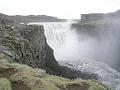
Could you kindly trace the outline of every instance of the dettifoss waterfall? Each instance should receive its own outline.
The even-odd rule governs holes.
[[[110,43],[106,41],[104,41],[104,47],[102,43],[98,43],[100,42],[99,39],[89,37],[88,33],[87,35],[83,34],[78,35],[76,31],[71,28],[71,23],[73,22],[41,22],[39,23],[31,23],[29,24],[34,24],[43,25],[45,30],[45,34],[47,39],[48,44],[51,46],[54,51],[54,55],[57,61],[62,65],[68,66],[68,67],[79,70],[84,71],[91,72],[98,74],[99,78],[102,82],[108,86],[113,88],[115,90],[120,90],[120,73],[116,70],[112,68],[111,67],[112,64],[110,66],[109,63],[112,63],[114,64],[114,57],[116,56],[112,56],[112,53],[108,50],[112,49],[107,46],[112,43]],[[106,58],[109,53],[111,57]],[[103,32],[99,34],[104,34],[104,32]],[[113,51],[113,53],[116,53],[116,51]],[[105,48],[109,49],[107,50],[103,48]],[[109,33],[111,33],[110,31]],[[113,49],[115,49],[114,47]],[[97,49],[98,48],[100,49]]]

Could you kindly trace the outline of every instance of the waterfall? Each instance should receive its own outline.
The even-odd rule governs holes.
[[[112,63],[116,62],[112,59],[115,59],[116,56],[112,56],[112,54],[116,54],[117,53],[116,50],[117,50],[116,45],[117,41],[116,38],[114,38],[118,33],[111,31],[102,30],[101,32],[96,32],[94,33],[98,35],[93,35],[94,32],[92,32],[86,34],[86,32],[80,32],[80,34],[79,34],[74,30],[70,28],[71,24],[71,22],[42,22],[38,23],[33,23],[31,24],[36,24],[43,25],[45,30],[45,34],[47,41],[47,43],[51,46],[54,51],[54,55],[57,61],[62,65],[68,66],[68,67],[79,70],[84,71],[90,72],[98,74],[100,78],[99,79],[105,84],[111,87],[115,90],[119,90],[120,82],[120,73],[113,69],[108,65],[107,65],[109,62]],[[103,63],[104,62],[108,62],[107,64]],[[91,33],[93,34],[91,35],[90,35]],[[114,52],[111,52],[112,51]]]
[[[76,59],[79,58],[75,56],[79,56],[78,53],[79,53],[77,49],[78,47],[77,39],[75,31],[72,31],[71,28],[71,22],[47,22],[43,23],[43,22],[41,23],[37,23],[38,24],[43,25],[45,30],[45,34],[47,41],[47,43],[51,46],[54,51],[54,55],[57,60],[59,61],[63,60],[61,61],[66,60],[74,60],[76,57]],[[36,23],[32,23],[32,24],[36,24]]]
[[[105,62],[103,63],[109,64],[109,65],[114,67],[116,64],[119,58],[119,54],[118,56],[119,51],[119,47],[118,42],[120,38],[119,35],[119,30],[115,30],[114,28],[114,31],[109,29],[110,30],[99,29],[101,30],[83,30],[79,30],[79,32],[75,32],[77,31],[72,29],[74,28],[71,28],[71,23],[74,23],[72,22],[42,22],[40,23],[31,23],[34,24],[39,24],[44,26],[46,39],[47,39],[47,43],[51,46],[54,51],[55,58],[59,61],[63,60],[67,61],[65,60],[75,61],[82,58],[89,58],[91,62],[91,60],[96,60],[100,62]]]

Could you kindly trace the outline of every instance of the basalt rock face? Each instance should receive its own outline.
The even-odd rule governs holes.
[[[115,11],[117,12],[105,13],[107,14],[101,13],[95,13],[85,14],[81,14],[81,21],[84,21],[82,22],[87,21],[94,21],[99,20],[103,19],[101,20],[108,19],[119,19],[120,17],[120,10]]]
[[[81,14],[81,21],[77,22],[78,23],[73,23],[71,27],[71,28],[75,28],[73,29],[75,30],[79,33],[86,34],[90,36],[100,36],[98,35],[102,32],[99,31],[108,31],[113,30],[111,31],[119,30],[120,26],[119,27],[120,19],[120,10],[117,10],[119,11],[103,14],[105,13],[95,13],[85,14]]]
[[[14,61],[19,63],[26,64],[32,67],[36,67],[45,69],[49,68],[49,64],[52,65],[56,64],[56,65],[58,64],[54,57],[53,52],[53,51],[48,45],[46,41],[46,39],[44,35],[44,30],[43,26],[39,26],[23,25],[19,25],[17,26],[1,26],[0,29],[0,39],[1,37],[0,41],[1,49],[4,53],[9,54],[9,56],[11,56],[14,60]]]

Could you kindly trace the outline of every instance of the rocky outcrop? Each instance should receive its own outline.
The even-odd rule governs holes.
[[[5,26],[1,27],[0,31],[0,35],[1,39],[0,38],[0,43],[3,48],[3,46],[7,48],[8,48],[9,52],[11,52],[12,56],[11,56],[16,62],[26,64],[32,67],[44,68],[45,69],[47,68],[48,64],[57,64],[57,62],[54,57],[53,54],[53,50],[49,47],[47,43],[44,35],[44,31],[43,26],[34,26],[28,25],[30,26],[25,25],[19,26]]]

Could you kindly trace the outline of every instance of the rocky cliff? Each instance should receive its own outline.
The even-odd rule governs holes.
[[[77,23],[72,24],[72,26],[70,27],[74,28],[77,33],[78,33],[79,39],[83,38],[79,36],[81,36],[83,35],[84,40],[89,41],[88,45],[92,43],[91,49],[92,54],[90,54],[88,54],[90,55],[88,56],[93,55],[93,58],[98,60],[102,60],[101,61],[106,63],[112,67],[113,68],[119,71],[120,71],[118,63],[119,65],[120,61],[120,55],[119,57],[120,49],[119,47],[120,43],[120,35],[119,37],[120,31],[120,24],[119,26],[120,20],[120,13],[119,9],[118,11],[110,13],[104,14],[83,14],[81,18],[81,21]],[[94,40],[93,42],[88,40]],[[93,46],[95,47],[92,47]]]
[[[81,21],[95,21],[99,20],[103,19],[101,20],[108,19],[119,19],[120,17],[120,10],[115,11],[117,12],[104,13],[95,13],[85,14],[81,14]]]
[[[42,68],[47,70],[50,69],[49,66],[54,66],[54,64],[57,65],[58,65],[58,64],[53,55],[53,51],[48,45],[46,41],[46,39],[44,35],[44,31],[43,26],[36,26],[18,25],[16,26],[1,26],[0,29],[0,39],[1,37],[0,42],[1,48],[7,48],[6,51],[7,52],[9,52],[12,54],[9,54],[14,60],[16,62],[29,65],[30,66],[36,68],[34,67]],[[5,49],[0,49],[3,50]],[[3,52],[5,52],[4,50]],[[7,54],[9,53],[5,53]]]
[[[8,25],[7,26],[5,25],[0,27],[0,43],[1,47],[0,48],[1,52],[2,52],[11,57],[13,60],[15,62],[23,64],[26,64],[34,68],[41,68],[45,70],[46,70],[47,73],[56,75],[61,76],[68,78],[78,78],[78,77],[86,79],[97,79],[97,75],[95,74],[91,74],[86,72],[76,71],[78,70],[73,70],[69,68],[62,66],[61,67],[55,59],[53,53],[53,51],[49,46],[46,41],[46,39],[44,35],[44,30],[43,26],[27,25],[16,25],[12,26]]]

